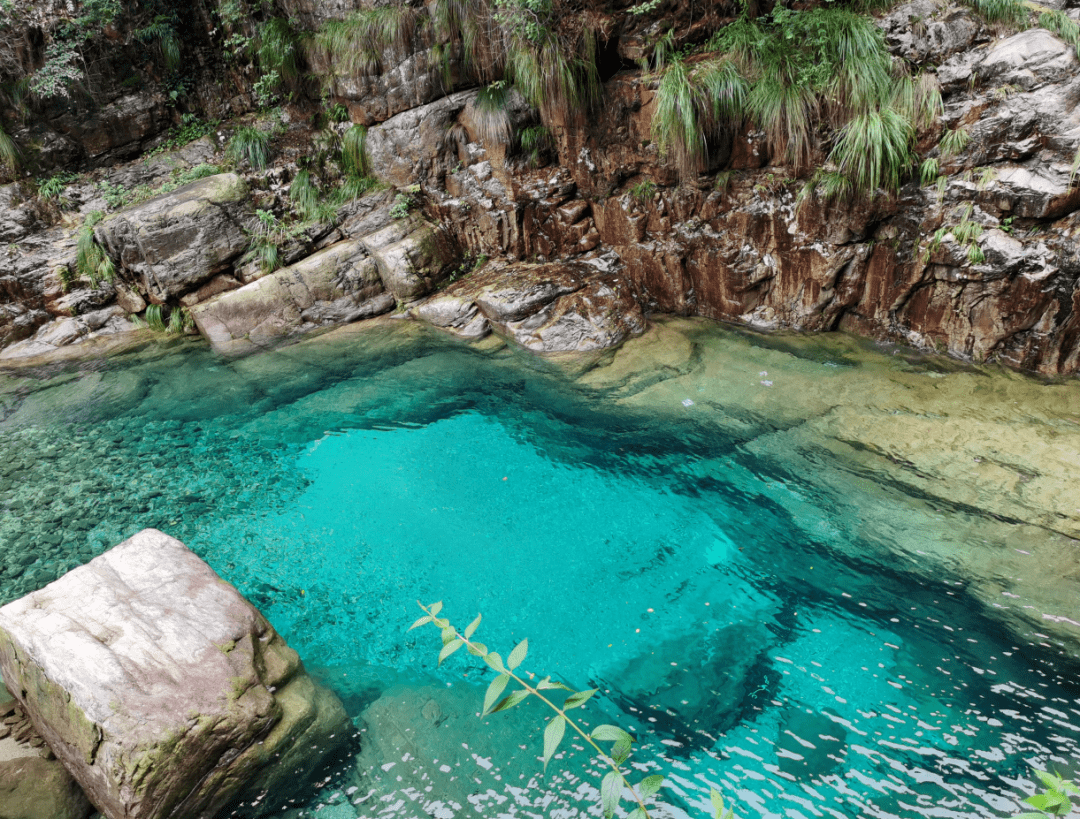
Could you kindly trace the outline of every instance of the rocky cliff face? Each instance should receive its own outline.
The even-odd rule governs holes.
[[[346,268],[325,270],[325,299],[305,296],[276,312],[274,337],[400,307],[467,337],[493,329],[519,338],[505,317],[472,292],[425,306],[420,303],[448,273],[467,274],[481,256],[495,262],[473,289],[478,293],[504,280],[552,294],[584,269],[600,277],[572,292],[604,291],[601,301],[545,302],[547,314],[564,310],[594,329],[549,345],[524,331],[527,345],[546,351],[617,342],[638,325],[637,310],[706,316],[768,329],[844,330],[1053,375],[1080,370],[1080,250],[1075,239],[1080,199],[1072,165],[1080,140],[1080,66],[1073,46],[1046,28],[993,27],[966,6],[923,0],[897,5],[876,20],[898,65],[923,73],[940,88],[943,104],[936,123],[917,136],[921,166],[908,171],[898,192],[835,200],[799,196],[814,167],[826,163],[820,151],[803,170],[771,152],[765,134],[745,126],[712,141],[703,173],[681,177],[654,140],[659,77],[636,68],[659,25],[673,23],[680,43],[692,46],[724,22],[719,8],[697,13],[689,4],[670,3],[649,16],[597,9],[600,46],[594,61],[603,84],[601,101],[585,113],[544,111],[549,140],[529,153],[516,138],[499,140],[452,43],[440,40],[429,21],[436,8],[406,7],[410,32],[380,45],[363,71],[344,64],[313,37],[295,41],[302,74],[290,87],[294,102],[275,113],[270,172],[236,164],[237,183],[249,187],[219,231],[210,226],[154,240],[223,250],[196,276],[177,254],[169,261],[181,278],[161,279],[137,236],[148,213],[188,207],[180,190],[127,211],[107,196],[117,186],[152,189],[203,163],[226,164],[221,148],[238,123],[226,123],[200,143],[129,166],[104,166],[160,142],[182,114],[223,117],[252,106],[258,61],[229,51],[229,43],[257,36],[264,9],[238,24],[223,3],[199,0],[175,33],[195,87],[171,109],[164,67],[134,21],[86,41],[98,56],[86,72],[89,93],[21,113],[7,107],[2,118],[18,145],[40,145],[33,158],[39,179],[58,166],[85,170],[67,189],[66,216],[21,180],[0,189],[0,344],[21,343],[20,356],[128,327],[126,316],[158,303],[204,316],[233,309],[201,307],[258,278],[242,254],[256,208],[285,219],[296,210],[285,191],[300,169],[318,166],[322,186],[334,184],[339,171],[323,164],[327,141],[340,140],[349,122],[321,128],[319,94],[354,122],[368,126],[366,152],[372,173],[421,207],[443,242],[438,264],[411,259],[399,267],[405,278],[425,268],[422,286],[396,290],[386,269],[376,287],[360,301],[340,286]],[[55,21],[71,13],[37,0],[4,32],[19,75],[42,69]],[[92,210],[122,210],[95,229],[101,245],[119,269],[115,281],[92,285],[76,276],[74,227]],[[285,0],[274,10],[299,30],[325,30],[361,7],[349,0]],[[289,238],[289,265],[342,239],[362,243],[363,234],[347,229],[353,205]],[[521,134],[542,118],[513,91],[505,108],[507,133]],[[235,326],[271,326],[251,314]]]

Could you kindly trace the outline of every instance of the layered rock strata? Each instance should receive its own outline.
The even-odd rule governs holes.
[[[180,542],[149,528],[40,590],[0,609],[0,670],[36,730],[81,785],[95,806],[110,819],[214,817],[241,794],[254,793],[253,800],[267,809],[288,796],[327,755],[333,753],[349,733],[346,715],[337,696],[312,682],[297,657],[253,606]]]

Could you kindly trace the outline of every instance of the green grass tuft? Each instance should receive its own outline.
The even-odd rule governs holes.
[[[270,135],[251,126],[245,126],[237,129],[230,139],[226,152],[227,156],[237,162],[246,161],[252,168],[263,169],[269,164],[270,156]]]
[[[873,191],[879,188],[894,190],[899,188],[901,177],[913,161],[911,147],[915,133],[911,122],[891,107],[861,114],[852,119],[841,131],[840,136],[829,157],[843,175],[849,178],[856,189],[862,191]]]
[[[1023,4],[1022,0],[964,0],[965,3],[991,24],[999,24],[1021,29],[1026,29],[1030,15],[1028,8]]]
[[[939,142],[938,146],[942,159],[946,160],[954,157],[961,153],[968,144],[970,137],[966,130],[959,128],[948,130],[944,133]]]
[[[145,313],[145,320],[147,325],[151,330],[164,333],[168,329],[164,319],[164,305],[158,304],[152,304],[147,306]]]
[[[523,154],[527,159],[530,166],[535,167],[539,165],[540,160],[543,155],[554,152],[555,148],[555,142],[550,129],[542,125],[535,125],[524,128],[519,135],[519,143]]]

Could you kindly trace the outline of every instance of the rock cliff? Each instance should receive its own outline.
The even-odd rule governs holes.
[[[198,0],[183,20],[152,3],[120,10],[102,30],[79,35],[80,61],[63,62],[61,48],[101,3],[84,2],[74,11],[48,0],[35,0],[4,18],[0,49],[8,58],[2,80],[37,91],[0,96],[0,120],[21,154],[0,191],[0,338],[6,360],[37,360],[67,344],[134,329],[128,317],[144,312],[151,326],[175,313],[174,328],[198,326],[218,347],[239,350],[304,331],[398,309],[471,337],[493,329],[542,352],[612,345],[641,327],[640,311],[705,316],[767,329],[842,330],[1050,374],[1075,373],[1080,367],[1080,253],[1075,238],[1080,201],[1073,159],[1080,144],[1080,71],[1073,18],[1046,6],[989,22],[972,6],[936,0],[915,0],[878,11],[873,19],[898,75],[914,75],[941,97],[928,124],[917,129],[897,186],[826,196],[814,194],[815,179],[837,171],[828,148],[840,138],[821,124],[805,158],[795,161],[752,116],[709,135],[703,160],[689,174],[656,129],[666,73],[657,51],[662,40],[692,65],[711,34],[733,23],[736,10],[671,1],[632,7],[591,5],[571,15],[596,35],[588,69],[599,83],[595,102],[580,108],[532,102],[496,80],[501,68],[464,51],[466,41],[445,33],[446,3],[385,5],[378,36],[364,4],[350,0],[282,0],[268,4]],[[502,282],[542,293],[552,263],[567,281],[591,269],[591,279],[537,307],[537,323],[570,323],[575,334],[518,328],[473,296]],[[305,174],[324,201],[351,179],[342,144],[362,135],[360,169],[398,192],[337,197],[338,210],[302,205],[297,180]],[[439,247],[387,260],[368,238],[410,212],[422,214]],[[104,215],[92,233],[116,275],[88,277],[79,253],[79,227],[98,210]],[[258,269],[249,250],[260,229],[275,218],[282,270]],[[234,150],[239,130],[262,129],[270,155],[269,169]],[[478,283],[424,300],[448,278],[467,278],[490,260]],[[50,94],[45,79],[69,76],[68,87]],[[828,100],[811,107],[825,122]],[[138,163],[115,163],[150,151]]]

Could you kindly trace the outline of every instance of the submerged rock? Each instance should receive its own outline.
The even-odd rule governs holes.
[[[263,809],[270,809],[301,786],[313,769],[346,739],[348,722],[339,699],[312,681],[294,653],[256,609],[181,542],[149,528],[46,587],[0,609],[0,669],[36,728],[100,810],[112,819],[213,817],[246,793]]]

